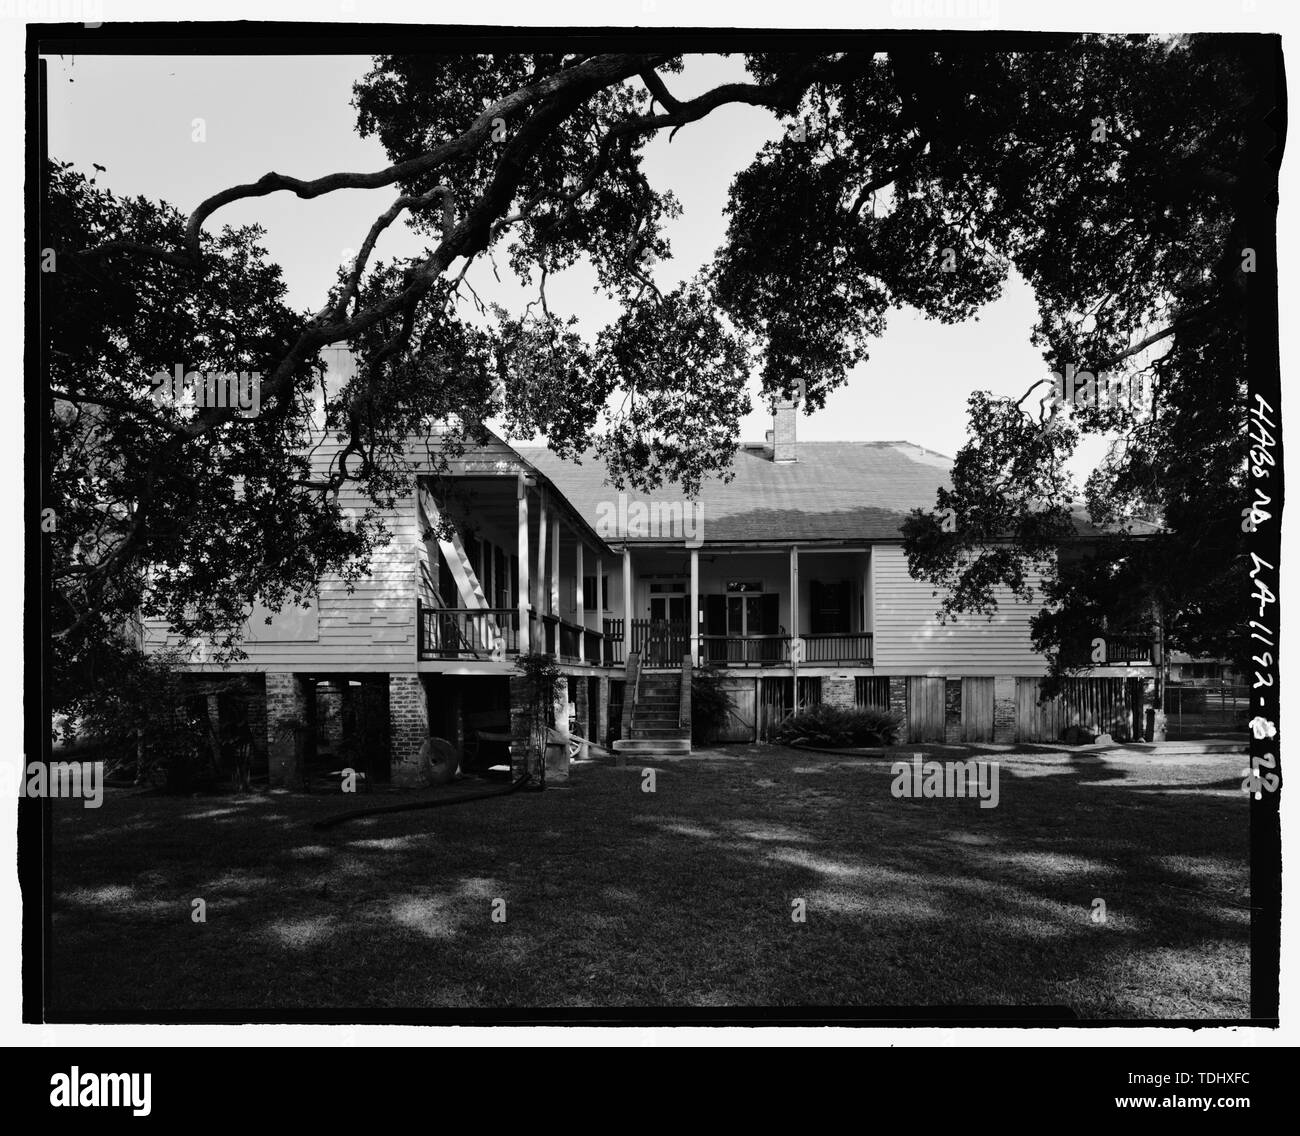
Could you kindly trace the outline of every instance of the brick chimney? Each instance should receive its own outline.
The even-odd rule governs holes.
[[[793,462],[797,460],[796,422],[798,403],[798,399],[781,399],[776,402],[774,409],[773,429],[770,436],[772,441],[774,462]]]

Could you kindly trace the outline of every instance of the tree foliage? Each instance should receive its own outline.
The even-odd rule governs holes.
[[[906,535],[912,571],[950,589],[949,614],[989,611],[1003,588],[1029,595],[1034,570],[1047,574],[1043,595],[1067,613],[1045,611],[1035,629],[1048,651],[1100,618],[1112,626],[1163,605],[1171,644],[1222,648],[1229,635],[1222,598],[1241,567],[1240,492],[1245,463],[1243,247],[1249,246],[1253,178],[1245,148],[1273,108],[1253,50],[1240,38],[1054,37],[1044,50],[1004,50],[971,41],[887,37],[877,49],[746,54],[747,78],[680,100],[670,90],[684,60],[674,53],[380,55],[353,92],[359,131],[382,142],[392,164],[380,170],[301,179],[277,173],[214,193],[186,218],[163,206],[117,200],[66,169],[54,176],[52,246],[64,251],[50,348],[69,355],[54,375],[75,408],[55,447],[68,455],[107,423],[110,447],[86,486],[78,459],[63,460],[54,497],[71,514],[55,552],[65,630],[143,599],[183,625],[215,631],[186,608],[200,598],[228,618],[257,590],[277,599],[305,594],[318,571],[360,562],[381,531],[341,529],[331,495],[350,480],[380,501],[402,483],[405,437],[446,420],[454,446],[499,412],[518,433],[540,432],[565,456],[595,446],[618,482],[648,488],[673,480],[693,494],[705,477],[726,476],[754,370],[769,401],[799,392],[808,411],[821,407],[903,305],[945,322],[969,319],[998,295],[1012,266],[1032,284],[1040,309],[1033,337],[1049,367],[1145,371],[1155,387],[1155,411],[1048,409],[1038,387],[1019,402],[973,393],[970,438],[935,506],[958,520],[951,532],[932,514],[913,517]],[[673,256],[664,227],[681,210],[669,187],[653,185],[644,170],[645,143],[736,103],[767,109],[784,128],[733,181],[722,247],[678,286],[661,292],[648,267]],[[209,234],[209,220],[229,202],[285,191],[306,199],[349,188],[387,192],[358,254],[314,314],[288,312],[251,229]],[[133,378],[160,357],[262,369],[264,417],[250,423],[218,410],[183,425],[154,412]],[[326,392],[323,413],[344,448],[323,483],[297,462],[320,348],[350,344],[360,364],[341,392]],[[591,338],[547,303],[546,280],[582,260],[619,314]],[[1119,441],[1085,488],[1094,539],[1062,563],[1052,551],[1081,528],[1066,462],[1083,434],[1114,433]],[[522,313],[486,308],[469,289],[467,270],[496,253],[538,296]],[[426,240],[418,257],[381,263],[371,256],[380,234],[402,218]],[[75,542],[113,516],[89,564]]]

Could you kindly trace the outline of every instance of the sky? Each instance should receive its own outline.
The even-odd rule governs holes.
[[[215,57],[49,56],[49,140],[51,155],[91,173],[92,162],[105,167],[97,182],[117,193],[166,200],[186,213],[214,191],[275,171],[309,179],[336,170],[375,170],[389,164],[379,141],[358,136],[351,86],[369,70],[368,56]],[[905,440],[953,456],[965,439],[967,397],[975,389],[1018,397],[1047,371],[1028,338],[1037,314],[1029,285],[1013,273],[1000,298],[963,323],[947,326],[909,309],[891,312],[886,332],[823,409],[797,421],[800,440]],[[661,288],[693,274],[721,243],[725,228],[724,207],[730,182],[778,128],[775,118],[759,108],[732,106],[680,130],[671,144],[663,131],[647,145],[645,167],[653,185],[675,191],[684,213],[666,226],[675,257],[653,269]],[[270,257],[281,266],[292,306],[318,310],[339,264],[351,258],[376,215],[389,205],[396,190],[344,190],[305,202],[285,192],[226,206],[207,225],[261,223]],[[595,274],[581,265],[549,281],[547,295],[552,312],[577,315],[584,332],[592,335],[615,315],[612,303],[591,293]],[[683,74],[669,77],[674,94],[684,99],[723,82],[746,78],[739,57],[689,56]],[[512,285],[499,256],[504,284],[499,286],[486,262],[475,266],[468,277],[485,300],[496,299],[517,310],[532,294]],[[412,233],[396,224],[380,240],[376,256],[409,255],[422,247]],[[743,440],[761,440],[771,423],[753,382],[750,394],[756,409],[742,424]],[[1086,439],[1074,463],[1077,472],[1090,467],[1105,447],[1099,439]]]

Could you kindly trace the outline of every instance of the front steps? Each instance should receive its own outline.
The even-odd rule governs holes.
[[[614,742],[614,750],[620,754],[653,755],[685,755],[691,752],[689,722],[682,726],[681,683],[689,680],[689,671],[676,670],[665,672],[642,672],[638,679],[638,692],[631,716],[629,736]]]

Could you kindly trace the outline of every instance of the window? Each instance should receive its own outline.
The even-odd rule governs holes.
[[[498,608],[506,608],[512,606],[506,575],[506,557],[502,548],[494,546],[493,551],[493,568],[494,606]]]
[[[726,589],[728,593],[743,593],[756,592],[761,593],[763,590],[762,580],[733,580],[727,582]]]
[[[609,611],[609,579],[608,574],[602,574],[600,578],[600,591],[598,596],[595,576],[583,576],[583,593],[584,609],[589,610]]]
[[[889,710],[889,677],[871,676],[858,676],[855,680],[855,705],[859,707],[868,707]]]
[[[810,633],[815,634],[847,634],[851,632],[851,609],[852,587],[850,580],[830,581],[812,580],[810,585],[811,617]]]

